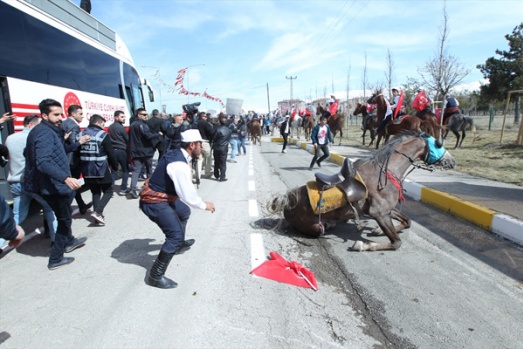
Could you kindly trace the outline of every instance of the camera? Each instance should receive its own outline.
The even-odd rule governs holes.
[[[201,103],[199,102],[194,102],[196,103],[187,104],[182,106],[184,112],[191,115],[198,113],[198,105],[199,107]]]

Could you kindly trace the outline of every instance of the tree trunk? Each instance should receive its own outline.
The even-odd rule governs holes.
[[[518,95],[516,100],[515,103],[515,112],[514,125],[518,125],[520,121],[521,103],[521,96]]]

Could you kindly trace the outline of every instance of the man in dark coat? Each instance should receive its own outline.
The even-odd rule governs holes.
[[[146,121],[152,133],[157,133],[158,135],[161,131],[163,135],[159,137],[159,140],[155,146],[154,151],[158,150],[159,155],[157,159],[160,159],[166,149],[166,141],[164,136],[162,130],[165,124],[165,120],[161,116],[161,115],[157,109],[154,109],[152,113],[152,117]]]
[[[108,131],[117,161],[120,167],[122,174],[122,179],[119,194],[124,195],[129,193],[128,187],[129,169],[129,155],[128,151],[129,143],[129,136],[124,125],[126,118],[125,113],[119,110],[114,112],[114,122],[109,126]],[[113,182],[117,180],[118,175],[118,171],[113,171],[112,174]]]
[[[213,138],[212,144],[214,160],[214,174],[215,178],[222,182],[227,181],[226,175],[226,171],[227,163],[226,163],[230,139],[232,134],[232,130],[227,126],[227,118],[225,114],[220,113],[219,118],[219,125],[216,129]]]
[[[152,158],[154,154],[154,147],[159,141],[160,133],[153,133],[146,122],[147,118],[147,113],[145,109],[140,108],[136,110],[137,116],[136,120],[130,125],[130,153],[134,166],[131,181],[131,189],[130,194],[133,199],[138,199],[138,193],[136,192],[138,180],[142,166],[145,166],[145,173],[148,179],[152,172]]]
[[[42,122],[33,128],[28,137],[25,151],[26,163],[24,174],[24,187],[26,191],[38,194],[47,202],[54,212],[58,222],[55,239],[49,259],[48,269],[53,270],[72,263],[75,259],[71,257],[64,257],[64,252],[67,253],[85,245],[86,237],[77,239],[72,234],[71,226],[72,222],[71,201],[75,191],[81,187],[79,180],[71,176],[71,174],[64,146],[64,132],[58,127],[62,124],[63,110],[61,104],[57,101],[50,99],[45,99],[39,105],[42,118]]]
[[[290,116],[288,112],[287,113],[285,117],[285,121],[283,122],[282,123],[280,127],[280,134],[283,138],[283,144],[282,153],[286,153],[286,148],[288,140],[288,136],[290,131]]]

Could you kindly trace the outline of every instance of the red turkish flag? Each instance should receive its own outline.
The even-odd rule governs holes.
[[[397,106],[395,108],[394,114],[394,118],[395,120],[398,114],[401,108],[404,98],[404,93],[405,92],[401,91],[399,100]]]
[[[300,264],[294,261],[289,262],[276,252],[270,252],[270,260],[266,261],[256,268],[251,271],[251,274],[266,278],[280,282],[306,288],[311,288],[317,291],[318,287],[316,281],[315,276],[312,272],[305,268]]]

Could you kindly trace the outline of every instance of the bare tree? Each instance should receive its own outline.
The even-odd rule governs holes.
[[[351,65],[349,64],[347,76],[346,92],[347,106],[348,107],[350,91],[350,81]]]
[[[389,100],[392,98],[391,93],[393,78],[394,66],[394,62],[390,49],[388,49],[386,58],[387,60],[387,69],[385,73],[385,76],[386,84],[388,88],[388,92]]]
[[[439,46],[433,58],[427,62],[422,69],[418,69],[418,73],[421,75],[423,82],[429,90],[436,91],[436,99],[444,97],[451,89],[457,85],[469,74],[470,70],[465,68],[464,64],[459,61],[458,58],[448,53],[447,42],[449,34],[448,19],[446,8],[446,0],[443,6],[443,26],[440,30],[439,39]]]
[[[365,62],[364,66],[362,82],[363,87],[364,99],[366,98],[367,77],[367,55],[365,50],[364,55]]]

